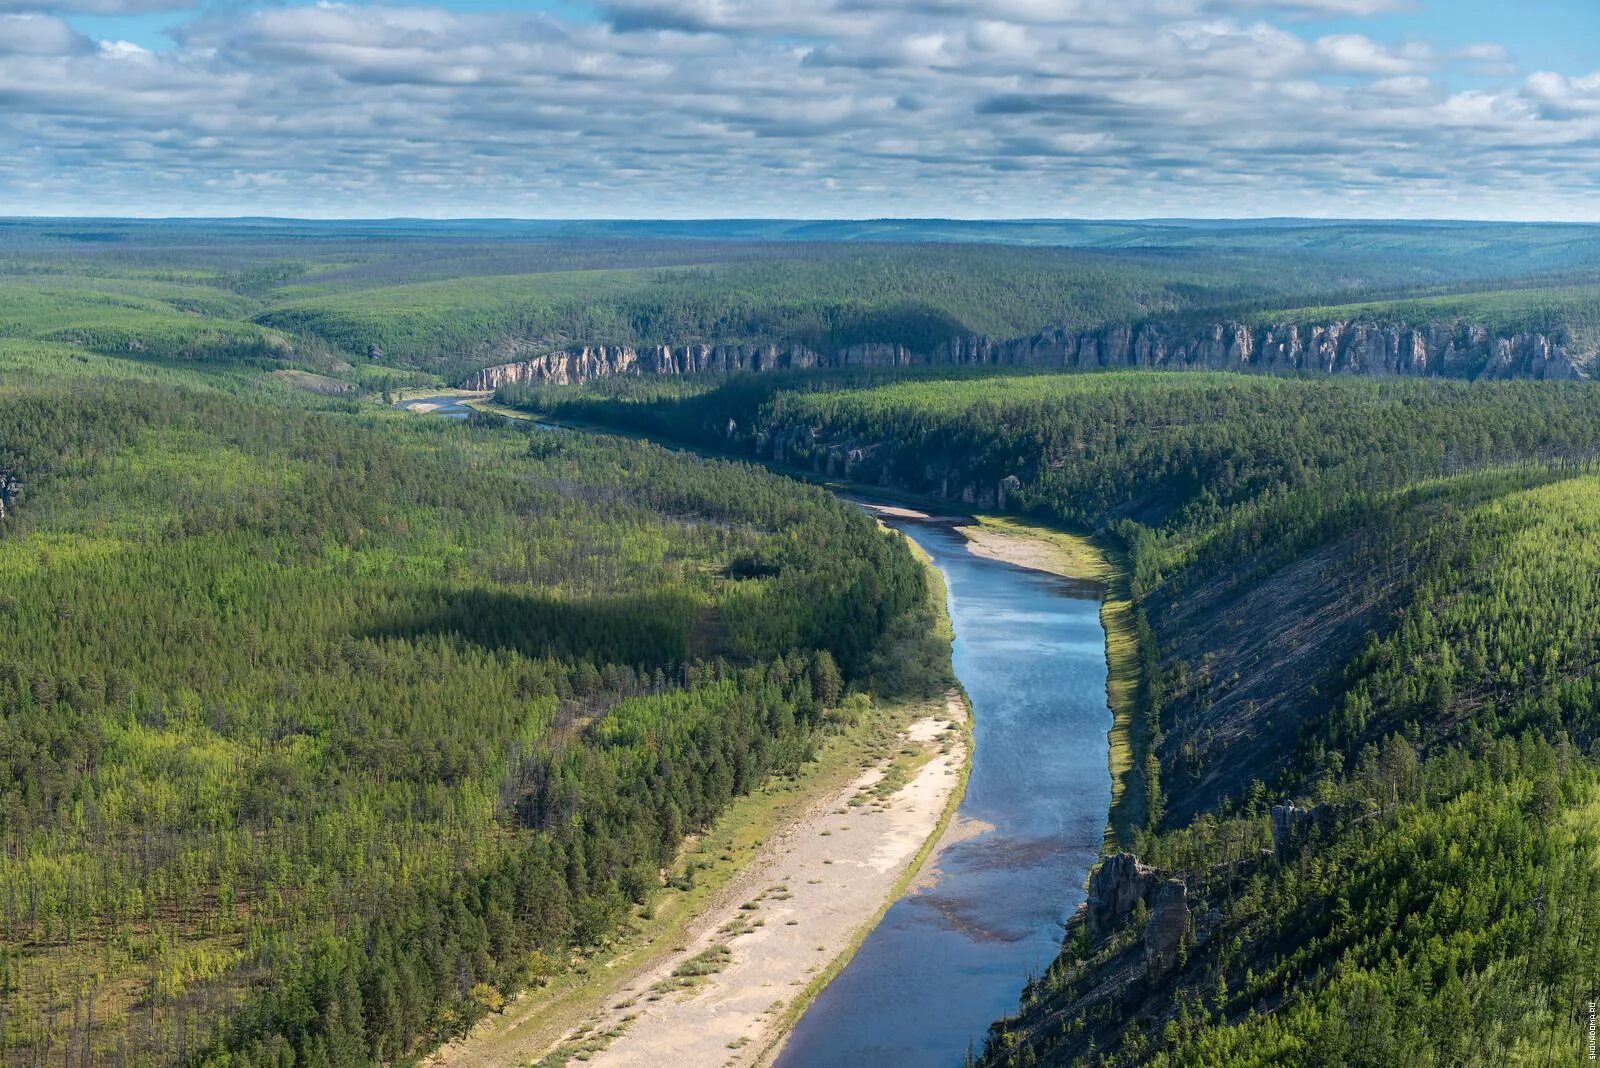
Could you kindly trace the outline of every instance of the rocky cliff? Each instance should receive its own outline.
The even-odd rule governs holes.
[[[507,384],[562,385],[577,384],[600,378],[629,374],[680,375],[710,372],[744,372],[798,368],[814,368],[824,364],[818,354],[804,346],[761,345],[589,346],[551,352],[528,359],[483,368],[471,374],[461,385],[468,390],[490,391]]]
[[[21,493],[22,484],[19,478],[0,472],[0,519],[4,519]]]
[[[1147,913],[1143,928],[1137,932],[1144,974],[1155,978],[1165,974],[1178,963],[1185,940],[1191,935],[1192,917],[1185,881],[1169,876],[1141,862],[1134,854],[1123,852],[1105,858],[1088,876],[1087,899],[1069,925],[1069,931],[1081,923],[1091,943],[1101,943],[1115,934],[1142,903]]]
[[[1028,337],[1003,340],[979,337],[954,338],[923,354],[893,343],[858,344],[825,354],[801,345],[753,344],[626,346],[586,346],[550,352],[478,370],[461,383],[466,389],[488,391],[509,383],[565,385],[625,374],[675,375],[819,368],[933,366],[1017,366],[1069,369],[1121,368],[1255,370],[1500,379],[1576,380],[1590,377],[1596,353],[1582,350],[1565,336],[1540,333],[1496,334],[1466,319],[1421,323],[1336,320],[1313,324],[1286,322],[1270,324],[1214,323],[1198,327],[1163,321],[1112,325],[1086,332],[1063,326]]]
[[[1314,324],[1281,323],[1269,324],[1215,323],[1195,328],[1157,321],[1135,326],[1120,324],[1085,333],[1060,328],[1024,338],[996,342],[982,337],[948,341],[931,355],[930,363],[957,365],[975,364],[1072,368],[1126,368],[1299,371],[1476,378],[1587,379],[1595,354],[1572,351],[1568,338],[1537,333],[1497,335],[1466,319],[1421,323],[1337,320]]]

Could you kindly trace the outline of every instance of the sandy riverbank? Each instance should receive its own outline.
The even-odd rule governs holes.
[[[517,1020],[515,1008],[437,1054],[435,1064],[465,1066],[524,1065],[558,1053],[583,1051],[588,1065],[610,1068],[671,1065],[744,1066],[760,1063],[781,1039],[799,999],[811,994],[812,980],[852,950],[928,854],[928,844],[954,808],[967,756],[964,699],[952,694],[940,715],[915,720],[904,732],[896,750],[822,798],[775,836],[689,924],[677,946],[609,989],[603,1005],[554,1041],[532,1020]]]

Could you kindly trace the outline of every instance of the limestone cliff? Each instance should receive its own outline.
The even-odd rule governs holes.
[[[1087,886],[1087,899],[1070,926],[1082,924],[1091,942],[1100,942],[1115,934],[1142,903],[1148,914],[1140,934],[1144,971],[1150,976],[1160,976],[1171,970],[1178,961],[1183,941],[1190,931],[1191,916],[1186,885],[1182,879],[1170,877],[1141,861],[1133,854],[1124,852],[1107,857],[1091,872]]]
[[[680,375],[710,372],[741,372],[816,367],[823,364],[817,353],[802,346],[761,345],[587,346],[550,352],[527,359],[484,368],[469,375],[462,384],[465,389],[487,391],[509,384],[560,385],[578,384],[600,378],[629,374]]]
[[[1142,862],[1133,853],[1123,852],[1108,857],[1092,870],[1088,879],[1084,918],[1090,937],[1097,939],[1105,937],[1121,925],[1124,919],[1161,879],[1161,874]]]
[[[821,368],[935,366],[1017,366],[1068,369],[1119,368],[1303,371],[1350,374],[1570,380],[1589,378],[1596,356],[1561,334],[1529,333],[1496,334],[1467,319],[1422,322],[1335,320],[1318,323],[1213,323],[1197,326],[1162,320],[1078,330],[1064,325],[1029,337],[1000,340],[979,336],[952,339],[923,354],[894,343],[857,344],[826,353],[798,344],[748,344],[624,346],[583,346],[547,352],[475,371],[461,383],[466,389],[492,390],[509,383],[564,385],[627,374],[666,375]]]
[[[949,341],[932,354],[930,363],[1055,367],[1075,369],[1124,367],[1180,369],[1299,371],[1475,378],[1587,379],[1595,354],[1570,351],[1568,338],[1536,333],[1497,335],[1465,319],[1420,323],[1335,320],[1316,324],[1285,322],[1271,324],[1213,323],[1198,328],[1157,321],[1135,326],[1119,324],[1084,333],[1061,327],[1026,338],[998,341],[980,337]]]

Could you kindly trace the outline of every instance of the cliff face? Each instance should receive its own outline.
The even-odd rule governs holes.
[[[1571,380],[1588,377],[1587,361],[1569,353],[1566,340],[1537,333],[1496,336],[1468,321],[1377,324],[1359,321],[1333,321],[1311,325],[1288,323],[1252,326],[1236,323],[1216,323],[1195,329],[1164,323],[1147,323],[1136,327],[1120,324],[1081,334],[1062,328],[1025,338],[996,342],[983,337],[954,340],[939,347],[929,361],[938,364],[981,364],[1075,368],[1120,367],[1229,370],[1314,371],[1332,373]]]
[[[739,372],[818,367],[823,362],[817,353],[802,346],[769,345],[591,346],[552,352],[525,360],[496,365],[474,372],[463,383],[463,389],[489,391],[507,384],[562,385],[577,384],[604,377],[631,374],[680,375],[710,372]]]
[[[564,385],[624,374],[674,375],[820,368],[930,366],[1019,366],[1068,369],[1127,368],[1290,371],[1499,379],[1575,380],[1589,377],[1594,355],[1570,352],[1566,338],[1538,333],[1496,335],[1466,320],[1411,324],[1341,320],[1312,325],[1216,323],[1196,328],[1169,323],[1117,324],[1086,332],[1060,327],[1028,337],[1005,340],[977,337],[951,339],[929,353],[915,353],[901,344],[863,343],[827,354],[799,345],[588,346],[556,351],[475,371],[462,383],[464,388],[487,391],[509,383]]]
[[[21,494],[22,484],[20,479],[0,470],[0,519],[4,519],[16,500]]]

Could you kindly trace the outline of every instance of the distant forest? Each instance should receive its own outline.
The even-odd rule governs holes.
[[[1018,223],[986,228],[947,223],[819,224],[336,223],[64,222],[14,220],[0,224],[0,337],[72,344],[102,353],[185,360],[252,359],[358,382],[460,381],[472,369],[574,345],[768,342],[805,345],[826,353],[870,341],[924,352],[959,336],[1018,337],[1060,325],[1087,331],[1113,323],[1245,321],[1332,309],[1378,317],[1464,317],[1498,330],[1547,329],[1577,335],[1586,358],[1596,338],[1600,227],[1474,224],[1208,225]]]

